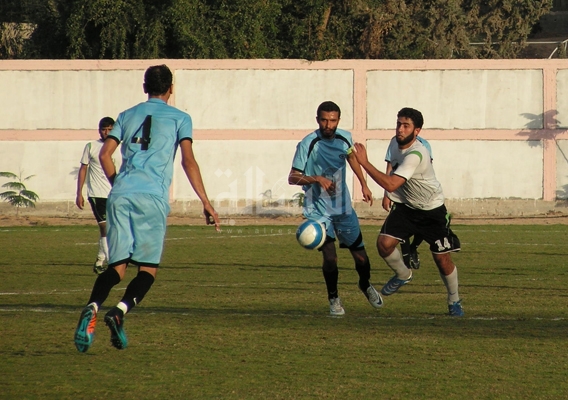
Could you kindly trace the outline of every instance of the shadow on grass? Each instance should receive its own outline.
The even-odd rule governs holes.
[[[423,335],[464,340],[469,338],[506,339],[511,338],[554,339],[565,336],[568,325],[568,318],[542,318],[522,316],[469,317],[457,318],[439,314],[435,315],[422,314],[393,316],[382,315],[378,312],[353,312],[341,318],[331,317],[320,310],[313,312],[298,309],[278,310],[259,308],[243,309],[239,308],[161,307],[137,307],[128,314],[127,320],[138,320],[137,323],[150,324],[155,327],[156,322],[162,324],[164,328],[180,324],[216,326],[221,330],[234,329],[254,331],[272,329],[309,329],[332,330],[338,334],[354,331],[366,332],[370,335],[380,334],[395,335]],[[27,304],[15,304],[0,307],[0,311],[5,323],[10,324],[11,317],[20,321],[23,314],[25,319],[45,318],[40,314],[61,313],[69,316],[69,324],[74,325],[80,312],[77,306],[65,305],[38,304],[33,306]],[[104,313],[109,307],[102,307],[99,314]],[[51,317],[46,316],[49,322]]]

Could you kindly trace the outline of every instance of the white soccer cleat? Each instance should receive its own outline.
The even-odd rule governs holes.
[[[366,291],[363,291],[361,287],[359,285],[359,288],[365,296],[371,305],[375,308],[381,308],[383,305],[383,300],[378,291],[370,284]]]
[[[333,316],[343,316],[345,313],[343,306],[339,297],[336,298],[330,299],[329,298],[330,306],[330,315]]]

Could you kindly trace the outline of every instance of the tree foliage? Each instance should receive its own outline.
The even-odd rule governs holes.
[[[21,58],[109,59],[183,58],[296,58],[312,60],[343,59],[514,58],[524,46],[531,29],[552,6],[551,0],[263,0],[89,0],[4,0],[0,10],[4,22],[32,24],[36,29],[18,54]],[[0,41],[0,57],[14,57],[13,52],[3,51]]]

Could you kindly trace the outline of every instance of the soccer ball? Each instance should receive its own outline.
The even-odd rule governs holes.
[[[298,228],[296,232],[296,238],[299,244],[303,247],[310,250],[315,249],[319,249],[323,245],[326,238],[326,230],[323,224],[313,220],[308,219],[301,224]]]

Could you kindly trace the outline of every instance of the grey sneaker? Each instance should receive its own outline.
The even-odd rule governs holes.
[[[364,291],[363,290],[359,284],[358,286],[359,288],[365,296],[371,305],[375,308],[380,308],[383,306],[383,302],[382,298],[377,290],[371,285]]]
[[[411,274],[409,278],[405,280],[401,279],[398,278],[397,275],[393,276],[383,287],[381,290],[381,293],[386,296],[390,295],[394,293],[402,286],[412,281],[413,277],[410,269]]]
[[[343,306],[339,297],[336,298],[330,299],[329,298],[330,308],[330,315],[333,316],[343,316],[345,313]]]

